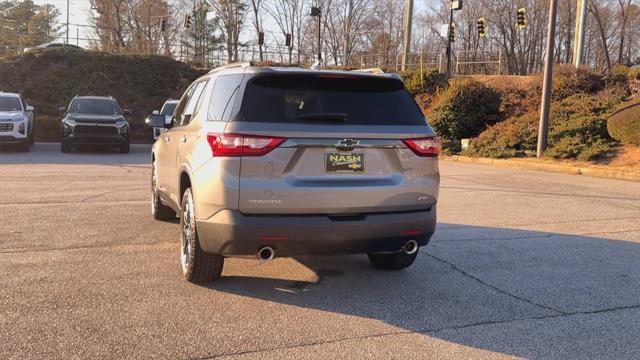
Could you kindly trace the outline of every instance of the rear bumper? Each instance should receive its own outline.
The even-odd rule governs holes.
[[[276,251],[277,256],[346,254],[376,252],[391,252],[400,250],[405,242],[412,239],[418,241],[420,246],[426,246],[435,230],[436,222],[436,209],[434,205],[429,211],[419,211],[392,213],[369,214],[355,220],[333,220],[325,215],[244,215],[237,211],[223,210],[206,220],[197,220],[197,227],[201,247],[206,252],[230,256],[255,256],[261,246],[272,246]]]

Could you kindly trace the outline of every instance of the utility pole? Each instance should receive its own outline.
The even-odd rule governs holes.
[[[69,44],[69,17],[70,5],[69,7],[70,0],[67,0],[66,7],[66,44]]]
[[[413,10],[414,0],[405,0],[405,10],[403,30],[403,50],[401,64],[401,71],[406,71],[407,61],[408,57],[408,53],[410,52],[412,24]]]
[[[447,47],[446,51],[447,59],[447,63],[446,72],[447,76],[451,76],[451,67],[452,45],[452,38],[456,34],[452,34],[455,30],[453,27],[453,16],[454,10],[461,10],[463,4],[462,0],[452,0],[450,4],[450,16],[448,25],[447,36]]]
[[[544,71],[543,86],[539,127],[537,149],[537,157],[541,158],[547,146],[547,137],[549,122],[550,106],[552,87],[552,82],[555,40],[556,15],[557,9],[557,0],[550,0],[549,18],[548,27],[546,50],[545,66]]]
[[[352,14],[353,11],[352,6],[353,6],[352,1],[354,0],[347,0],[346,9],[346,14],[344,28],[344,39],[343,37],[344,44],[343,46],[344,48],[342,63],[346,68],[348,65],[348,56],[350,52],[349,47],[350,49],[350,37]],[[289,53],[291,57],[291,52],[289,52]],[[291,58],[289,62],[291,64]]]
[[[584,51],[583,49],[584,45],[584,31],[586,19],[587,11],[587,0],[577,0],[576,17],[576,24],[574,40],[573,62],[576,69],[582,65],[582,58]]]

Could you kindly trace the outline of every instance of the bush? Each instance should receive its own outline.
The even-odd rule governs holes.
[[[615,104],[608,100],[603,100],[600,94],[596,95],[590,95],[578,94],[552,105],[548,138],[548,147],[544,155],[556,158],[589,160],[605,155],[611,151],[611,144],[606,128],[606,117]],[[523,116],[510,119],[489,128],[472,141],[468,153],[473,156],[494,157],[506,157],[523,156],[536,149],[539,120],[539,114],[534,111]]]
[[[500,105],[500,95],[496,90],[481,83],[470,79],[453,80],[447,89],[439,93],[429,116],[429,122],[439,136],[443,138],[445,150],[454,150],[460,139],[474,137],[491,125],[495,123]]]
[[[442,74],[435,70],[423,72],[422,82],[419,71],[406,72],[402,74],[403,81],[405,82],[405,86],[412,95],[423,93],[434,93],[448,86],[448,80],[445,74]]]
[[[633,145],[640,146],[640,103],[636,103],[619,111],[609,118],[607,122],[607,128],[611,137],[626,145]]]
[[[117,99],[122,107],[133,111],[133,115],[128,118],[132,126],[131,139],[138,141],[151,139],[150,132],[144,128],[143,120],[151,111],[160,107],[167,98],[179,98],[186,87],[206,70],[195,70],[188,65],[163,56],[127,55],[113,54],[95,51],[82,51],[68,48],[46,49],[26,53],[21,56],[0,60],[0,90],[21,92],[36,109],[37,126],[43,131],[36,131],[36,140],[52,140],[51,136],[59,136],[59,115],[57,110],[58,106],[66,106],[75,95],[112,95]]]
[[[571,65],[554,65],[553,90],[553,98],[557,100],[563,99],[579,93],[594,94],[601,90],[605,87],[605,82],[602,76],[585,67],[577,69]]]
[[[497,158],[502,158],[524,156],[527,151],[533,151],[536,147],[537,131],[539,116],[535,111],[521,116],[512,118],[492,126],[480,134],[477,138],[473,139],[466,154],[474,156]]]
[[[574,158],[581,160],[590,160],[607,154],[611,149],[611,144],[606,128],[606,118],[603,114],[606,108],[599,108],[598,98],[584,95],[576,95],[566,100],[553,106],[551,110],[551,119],[549,132],[548,145],[545,155],[555,158],[569,159]]]
[[[628,81],[630,89],[632,93],[636,93],[640,92],[640,66],[635,66],[630,69],[628,75]]]
[[[630,70],[630,68],[624,65],[615,65],[610,71],[605,78],[608,83],[625,83],[628,81],[628,77]]]

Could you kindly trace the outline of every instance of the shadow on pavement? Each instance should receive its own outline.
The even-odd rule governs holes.
[[[62,153],[58,143],[37,143],[31,147],[31,151],[27,152],[17,152],[13,147],[7,146],[0,147],[0,164],[79,164],[102,165],[150,165],[151,144],[132,144],[130,148],[130,153],[122,155],[116,147],[111,148],[107,147],[90,146],[76,147],[72,153]]]
[[[268,271],[269,262],[264,267],[267,278],[234,276],[233,272],[224,274],[219,282],[208,285],[210,289],[283,304],[381,321],[407,332],[416,332],[455,343],[505,354],[530,358],[574,356],[616,356],[616,351],[629,351],[624,346],[611,352],[612,340],[600,335],[607,327],[596,320],[572,323],[581,316],[640,306],[640,242],[512,229],[479,227],[454,224],[438,224],[437,236],[422,252],[412,267],[398,272],[386,272],[373,269],[365,256],[315,257],[300,257],[291,262],[290,274],[300,271],[294,267],[306,267],[314,276],[304,280],[287,279],[287,269],[273,273]],[[564,338],[556,333],[569,322]],[[627,345],[629,340],[623,336],[615,340]],[[580,339],[576,341],[570,336],[573,330]]]

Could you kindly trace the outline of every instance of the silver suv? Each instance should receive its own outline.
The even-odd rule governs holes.
[[[155,142],[152,152],[152,213],[155,219],[168,220],[179,214],[181,229],[181,266],[187,281],[202,283],[220,278],[225,257],[256,257],[261,260],[300,255],[366,253],[375,267],[391,270],[406,268],[414,262],[419,247],[427,244],[436,227],[436,205],[439,188],[438,156],[441,143],[397,75],[339,71],[319,71],[294,68],[257,67],[246,64],[232,64],[212,71],[194,82],[181,98],[166,132]],[[146,120],[149,127],[165,127],[164,115],[153,115]]]
[[[14,93],[5,93],[0,91],[0,145],[5,144],[13,144],[17,145],[19,151],[26,152],[30,150],[30,146],[34,144],[34,108],[28,104],[20,94]]]

